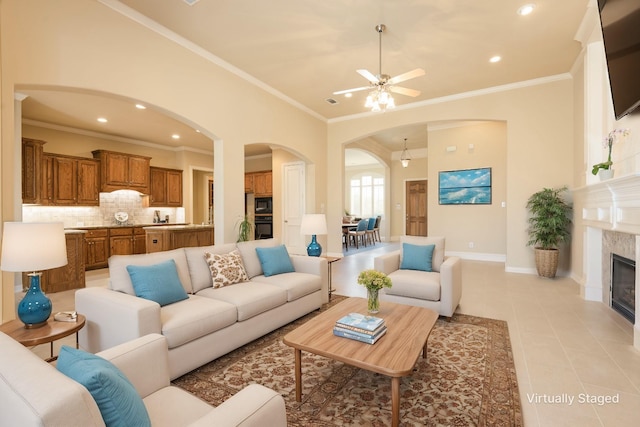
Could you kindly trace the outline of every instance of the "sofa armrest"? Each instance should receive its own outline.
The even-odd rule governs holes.
[[[400,267],[400,251],[398,250],[374,258],[374,269],[388,275],[389,274],[399,269]]]
[[[94,353],[151,333],[161,333],[160,306],[155,302],[134,296],[104,288],[85,288],[75,291],[75,310],[86,317],[86,324],[79,332],[79,343],[84,350]]]
[[[328,263],[326,259],[322,257],[315,257],[299,255],[289,255],[296,272],[317,275],[321,277],[322,287],[323,303],[328,303],[328,298],[329,285],[328,278]]]
[[[441,305],[442,309],[441,314],[448,317],[452,316],[461,299],[462,289],[461,261],[459,257],[451,256],[453,257],[447,257],[441,266],[440,272],[441,290]]]
[[[251,384],[237,393],[197,421],[190,424],[191,427],[218,426],[224,426],[261,427],[265,426],[276,427],[287,427],[285,403],[281,395],[270,389],[258,384]]]
[[[170,385],[169,361],[168,356],[168,345],[165,337],[159,334],[149,334],[98,353],[97,355],[110,361],[124,373],[134,386],[142,398]]]

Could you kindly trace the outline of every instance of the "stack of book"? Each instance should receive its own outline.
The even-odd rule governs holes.
[[[384,319],[372,316],[367,316],[357,313],[350,313],[337,321],[333,330],[334,335],[359,341],[364,342],[369,344],[373,344],[385,334],[387,329]]]

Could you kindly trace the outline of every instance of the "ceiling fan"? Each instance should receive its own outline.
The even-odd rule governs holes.
[[[371,90],[364,107],[372,108],[372,111],[380,111],[389,108],[395,108],[395,103],[391,92],[413,97],[418,96],[421,92],[417,90],[396,86],[398,83],[424,75],[425,71],[420,68],[392,77],[382,73],[382,34],[387,27],[383,24],[379,24],[374,28],[379,34],[379,73],[376,75],[365,69],[356,70],[359,74],[369,81],[369,86],[355,88],[333,92],[334,95],[345,94],[365,90]]]

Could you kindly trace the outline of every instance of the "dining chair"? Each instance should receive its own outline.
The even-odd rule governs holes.
[[[369,240],[374,246],[375,244],[375,233],[374,229],[376,221],[376,217],[372,217],[368,219],[367,228],[366,232],[365,233],[365,239]]]
[[[348,234],[350,243],[352,239],[357,250],[359,248],[359,244],[362,243],[366,248],[366,241],[365,236],[368,225],[368,219],[361,219],[358,224],[355,230],[349,230]]]
[[[376,237],[378,242],[381,242],[380,231],[381,216],[379,214],[376,218],[376,219],[374,227],[374,240],[375,242]]]

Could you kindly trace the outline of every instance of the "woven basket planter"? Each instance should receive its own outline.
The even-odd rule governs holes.
[[[556,274],[558,266],[559,250],[557,249],[550,249],[548,250],[537,248],[535,250],[535,262],[537,270],[539,276],[550,278],[554,278]]]

